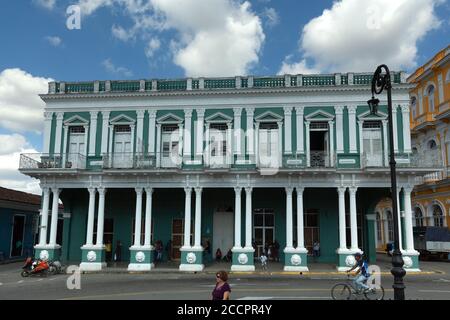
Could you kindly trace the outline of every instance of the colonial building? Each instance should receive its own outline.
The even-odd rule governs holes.
[[[437,54],[423,66],[419,68],[407,79],[416,86],[410,91],[411,105],[411,120],[413,152],[435,159],[440,163],[441,170],[435,172],[426,176],[423,182],[414,189],[413,197],[414,219],[413,223],[418,226],[450,226],[450,180],[448,175],[450,163],[450,59],[450,45]]]
[[[39,209],[41,201],[40,196],[12,190],[6,188],[0,187],[0,262],[10,261],[24,258],[32,255],[33,251],[33,246],[35,242],[35,236],[38,230],[38,225]]]
[[[308,256],[315,242],[320,242],[321,250],[319,261],[335,263],[339,270],[345,270],[354,262],[352,254],[363,250],[371,261],[375,262],[375,207],[380,199],[389,195],[390,187],[387,135],[387,108],[384,96],[378,114],[370,114],[366,101],[370,98],[371,74],[348,74],[184,79],[177,80],[97,81],[79,83],[55,82],[49,83],[49,93],[41,96],[46,104],[43,154],[21,154],[20,171],[40,180],[43,191],[41,230],[50,230],[50,235],[43,231],[35,254],[54,257],[59,245],[56,240],[57,222],[48,220],[51,194],[53,209],[60,197],[65,209],[63,257],[67,260],[80,262],[83,270],[98,270],[105,266],[105,244],[115,247],[119,240],[123,245],[122,259],[129,261],[129,270],[150,270],[153,266],[154,244],[171,242],[169,255],[180,262],[180,270],[203,270],[206,255],[202,250],[207,241],[211,244],[211,255],[219,248],[223,252],[232,251],[232,270],[255,270],[254,261],[266,244],[279,243],[281,260],[287,270],[308,270]],[[412,154],[410,134],[409,91],[412,87],[401,73],[392,73],[393,84],[395,154],[398,162],[398,192],[405,212],[404,227],[405,245],[403,249],[406,269],[413,271],[418,270],[418,257],[412,242],[411,192],[417,179],[437,169],[420,154]]]

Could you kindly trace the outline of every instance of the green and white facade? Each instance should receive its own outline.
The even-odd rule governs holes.
[[[277,241],[280,245],[280,258],[287,271],[307,271],[313,242],[320,241],[321,254],[317,261],[335,263],[338,270],[346,270],[353,262],[351,254],[363,250],[374,263],[376,242],[374,209],[378,201],[389,194],[390,181],[388,158],[386,100],[377,115],[370,115],[366,102],[370,96],[371,75],[347,73],[330,75],[292,75],[269,77],[206,78],[173,80],[99,81],[81,83],[51,82],[48,93],[40,96],[46,102],[45,115],[44,149],[42,154],[22,154],[20,172],[39,179],[43,190],[40,241],[35,247],[37,255],[43,251],[53,257],[60,251],[63,260],[79,263],[83,270],[99,270],[105,267],[105,238],[110,240],[114,251],[118,240],[123,244],[122,260],[129,261],[129,271],[152,270],[154,242],[161,239],[164,245],[170,240],[181,271],[200,271],[210,259],[203,251],[205,241],[210,240],[212,256],[219,247],[224,255],[231,248],[233,253],[231,270],[250,271],[255,269],[255,260],[266,242]],[[435,170],[434,166],[411,154],[409,119],[409,89],[402,73],[395,73],[393,90],[395,151],[398,164],[399,199],[403,210],[402,226],[406,245],[403,249],[407,270],[418,270],[418,254],[413,248],[410,192],[420,177]],[[57,221],[48,221],[48,212],[57,207],[58,197],[64,203],[63,244],[56,243]]]

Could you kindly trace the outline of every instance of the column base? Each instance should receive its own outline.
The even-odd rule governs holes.
[[[284,249],[285,257],[285,262],[284,271],[297,271],[301,272],[305,271],[309,271],[308,267],[307,266],[307,254],[308,252],[306,248],[297,248],[297,249],[290,247],[292,248],[286,248]]]
[[[234,271],[255,271],[254,260],[254,251],[255,251],[253,247],[243,247],[245,248],[234,247],[232,250],[232,263],[231,270]]]
[[[128,266],[128,271],[149,271],[154,268],[153,257],[154,259],[154,248],[151,246],[133,246],[129,248],[130,252],[130,262]]]
[[[203,256],[203,247],[199,246],[197,247],[184,247],[180,248],[181,254],[181,263],[179,267],[179,271],[204,271]]]
[[[336,267],[337,271],[342,272],[350,270],[355,264],[356,263],[356,259],[354,257],[354,253],[359,252],[357,251],[353,251],[349,249],[345,248],[340,248],[336,250],[338,261],[337,265]]]
[[[49,261],[59,261],[61,256],[61,246],[59,245],[37,245],[34,247],[35,251],[34,258]]]
[[[98,271],[104,269],[107,265],[105,259],[105,246],[89,245],[85,245],[81,247],[82,253],[82,261],[80,265],[80,271]]]
[[[402,257],[404,262],[404,266],[403,267],[407,273],[412,273],[421,271],[419,267],[419,252],[418,252],[414,250],[404,250],[402,253]]]

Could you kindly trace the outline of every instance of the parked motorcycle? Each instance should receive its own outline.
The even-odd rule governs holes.
[[[49,264],[47,261],[39,259],[34,259],[30,257],[26,259],[25,263],[22,268],[24,270],[20,273],[22,277],[27,277],[36,275],[45,276],[49,273]]]
[[[63,272],[63,269],[61,263],[58,261],[50,261],[48,262],[49,266],[49,273],[53,275],[55,274],[59,274]]]

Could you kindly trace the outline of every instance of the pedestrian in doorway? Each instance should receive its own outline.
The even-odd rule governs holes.
[[[320,244],[317,240],[315,243],[314,241],[313,248],[313,255],[315,262],[317,259],[320,255]]]
[[[219,247],[216,251],[216,262],[221,262],[222,257],[222,253]]]
[[[105,244],[105,258],[106,262],[110,262],[112,259],[112,244],[110,240],[107,240]]]
[[[165,250],[167,251],[167,253],[168,261],[172,261],[172,255],[171,257],[172,249],[172,240],[168,239],[170,240],[167,242]]]
[[[230,298],[231,288],[227,282],[228,280],[228,275],[226,271],[220,271],[216,273],[216,284],[214,289],[212,293],[212,300],[229,300]]]
[[[210,240],[208,239],[206,239],[204,248],[205,262],[210,262],[211,260],[211,247]]]
[[[116,247],[114,255],[114,261],[117,262],[121,262],[122,250],[122,245],[120,240],[118,240],[116,244]]]
[[[161,240],[158,240],[156,246],[156,261],[158,262],[162,261],[163,244]]]
[[[279,252],[280,246],[277,240],[275,240],[273,244],[273,257],[274,261],[279,262]]]

